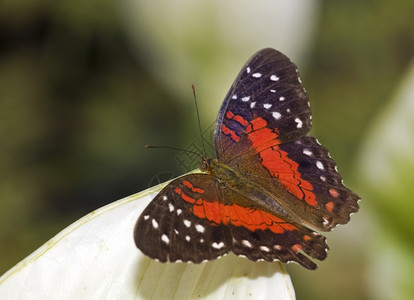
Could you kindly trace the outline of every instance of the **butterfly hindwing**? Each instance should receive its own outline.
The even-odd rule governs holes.
[[[343,183],[342,178],[337,169],[336,164],[325,147],[324,147],[313,137],[309,136],[305,136],[294,142],[280,145],[281,151],[285,151],[293,161],[297,163],[297,171],[301,176],[302,182],[308,182],[308,193],[312,195],[307,204],[307,209],[301,212],[305,221],[315,216],[318,223],[312,222],[312,226],[325,231],[330,230],[338,224],[345,224],[349,222],[351,213],[358,211],[359,196],[346,187]]]
[[[329,231],[338,224],[345,224],[349,222],[350,214],[357,211],[359,196],[344,186],[341,175],[337,171],[336,166],[325,147],[319,144],[315,138],[310,136],[305,136],[291,143],[273,145],[258,152],[241,155],[227,164],[239,172],[245,180],[257,185],[264,191],[273,195],[273,200],[288,211],[292,217],[306,224],[323,231]]]
[[[328,248],[325,237],[313,231],[290,219],[273,214],[245,195],[241,194],[241,190],[232,189],[222,183],[220,193],[227,201],[220,206],[221,223],[229,226],[233,242],[231,250],[238,255],[244,256],[254,261],[260,260],[271,261],[278,260],[284,262],[296,262],[309,269],[316,269],[316,264],[309,259],[309,257],[321,260],[325,259]]]
[[[233,243],[232,250],[235,254],[246,257],[251,260],[255,261],[259,260],[272,261],[278,260],[285,263],[290,262],[296,262],[308,269],[316,269],[317,265],[306,255],[319,260],[323,260],[326,258],[328,247],[323,236],[316,233],[298,224],[290,224],[296,228],[295,230],[284,230],[283,232],[276,234],[269,229],[252,231],[242,227],[232,227],[232,231]]]
[[[290,262],[294,261],[309,269],[315,269],[317,265],[304,254],[322,261],[326,256],[327,246],[324,237],[299,224],[288,222],[256,207],[252,201],[208,175],[202,174],[192,174],[180,178],[172,182],[160,192],[140,216],[135,228],[135,243],[146,254],[163,262],[168,261],[183,261],[200,262],[213,259],[225,254],[230,250],[236,254],[244,256],[254,261],[258,260]]]

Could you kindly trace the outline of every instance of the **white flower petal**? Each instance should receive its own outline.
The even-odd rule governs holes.
[[[138,216],[162,187],[161,185],[112,203],[85,216],[62,231],[49,241],[6,273],[0,279],[0,299],[173,299],[187,299],[191,298],[220,299],[232,298],[237,299],[294,299],[295,295],[290,279],[281,263],[252,262],[231,254],[215,261],[199,264],[173,263],[164,264],[150,259],[143,255],[136,247],[133,240],[133,229]]]

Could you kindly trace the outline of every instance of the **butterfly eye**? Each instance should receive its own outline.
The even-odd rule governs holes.
[[[212,159],[207,157],[203,157],[200,163],[199,169],[203,172],[206,172],[208,170],[210,165],[211,165]]]

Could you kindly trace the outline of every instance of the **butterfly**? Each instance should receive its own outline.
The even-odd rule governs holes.
[[[135,244],[145,255],[163,262],[191,262],[198,263],[218,258],[230,252],[254,261],[263,260],[267,261],[296,262],[308,269],[316,269],[317,265],[312,259],[325,260],[328,248],[325,237],[316,231],[329,231],[338,224],[349,223],[351,213],[357,212],[359,196],[344,186],[342,179],[326,148],[321,145],[317,139],[307,134],[311,128],[311,112],[307,94],[301,82],[297,68],[293,62],[279,51],[268,48],[259,51],[251,57],[243,67],[229,91],[218,113],[214,135],[216,158],[202,157],[200,168],[202,172],[186,175],[172,181],[158,193],[138,218],[134,231]]]

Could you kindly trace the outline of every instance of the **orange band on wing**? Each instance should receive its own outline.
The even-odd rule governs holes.
[[[228,205],[223,204],[216,201],[211,202],[200,199],[195,200],[194,198],[188,196],[179,188],[174,188],[175,193],[179,194],[184,201],[193,204],[192,210],[194,215],[201,219],[205,219],[217,225],[222,224],[226,225],[231,224],[234,226],[241,226],[246,228],[251,231],[268,229],[275,233],[280,234],[286,231],[292,231],[298,228],[269,213],[261,210],[241,206],[236,204]]]
[[[230,135],[231,139],[236,142],[238,142],[240,138],[235,132],[235,131],[230,129],[226,126],[223,123],[221,127],[222,132],[226,135]]]
[[[248,121],[241,116],[240,115],[236,115],[231,111],[227,111],[225,116],[226,116],[227,119],[236,121],[244,127],[245,127],[249,124]],[[221,127],[221,131],[226,135],[230,136],[231,138],[234,142],[238,142],[240,140],[240,136],[237,135],[236,131],[229,128],[226,125],[222,124]]]
[[[246,131],[253,147],[260,156],[262,165],[276,178],[283,184],[290,193],[303,200],[311,206],[317,206],[316,195],[312,192],[313,188],[312,184],[302,178],[300,173],[298,170],[299,164],[288,157],[288,153],[280,149],[278,145],[281,142],[277,139],[278,135],[278,132],[267,127],[267,122],[260,117],[255,119],[247,126]]]
[[[248,124],[247,120],[245,120],[242,116],[238,115],[235,115],[233,118],[233,120],[237,121],[239,123],[244,126],[247,126]]]
[[[201,194],[205,192],[204,189],[199,188],[195,188],[192,184],[192,183],[188,181],[184,181],[183,184],[192,190],[192,192],[199,193]]]
[[[232,120],[233,120],[239,123],[243,126],[245,127],[250,123],[247,120],[240,115],[233,115],[235,114],[231,111],[227,111],[226,116],[227,119]]]

